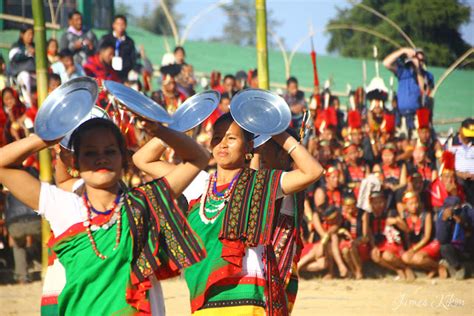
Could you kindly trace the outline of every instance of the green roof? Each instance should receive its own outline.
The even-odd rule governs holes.
[[[224,75],[228,73],[234,74],[240,70],[248,70],[256,67],[256,50],[252,47],[242,47],[226,43],[198,41],[187,41],[185,47],[188,61],[193,64],[196,72],[209,73],[214,70],[218,70]],[[470,117],[474,117],[474,70],[455,70],[440,87],[436,95],[434,116],[435,120]],[[362,60],[358,59],[319,55],[317,60],[319,76],[322,85],[327,78],[333,78],[332,91],[345,91],[348,83],[354,88],[363,84],[362,73]],[[165,37],[156,35],[140,28],[130,26],[128,32],[137,45],[144,45],[148,57],[154,65],[159,65],[162,57],[165,52]],[[293,59],[291,75],[296,76],[302,87],[311,87],[313,79],[311,59],[308,53],[296,53]],[[286,80],[283,57],[279,50],[269,50],[270,82],[284,84]],[[14,30],[0,32],[3,43],[12,43],[18,38],[18,31]],[[391,74],[380,62],[380,75],[388,86]],[[367,60],[367,72],[368,82],[375,74],[374,61]],[[446,69],[437,67],[429,67],[429,71],[433,73],[435,80],[440,78]],[[450,126],[457,128],[460,124],[436,126],[437,130],[445,132]],[[173,38],[167,37],[168,42],[173,50],[174,45]],[[95,34],[99,37],[107,32],[103,30],[97,30]],[[7,49],[2,49],[4,56],[7,56]],[[372,49],[368,44],[367,49]],[[342,103],[347,102],[343,98]]]

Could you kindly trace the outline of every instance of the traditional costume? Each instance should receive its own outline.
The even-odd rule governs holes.
[[[230,315],[288,315],[292,300],[290,286],[287,286],[291,273],[291,268],[297,245],[295,241],[296,235],[291,233],[293,224],[278,214],[277,200],[283,196],[280,185],[282,172],[275,170],[258,170],[244,169],[227,185],[216,187],[216,176],[212,174],[208,187],[199,200],[191,202],[188,217],[189,224],[202,239],[207,250],[207,258],[185,270],[185,277],[190,293],[192,315],[214,315],[221,312]]]
[[[148,292],[152,286],[151,280],[155,277],[161,279],[176,276],[180,270],[203,259],[205,252],[199,239],[189,227],[182,213],[173,202],[167,182],[162,178],[129,190],[124,189],[117,197],[112,209],[92,217],[91,212],[92,207],[85,194],[81,197],[72,192],[67,192],[45,183],[41,186],[39,211],[50,223],[54,236],[49,245],[65,269],[67,281],[58,298],[59,314],[74,315],[96,314],[101,315],[138,313],[151,315],[152,307],[148,299]]]

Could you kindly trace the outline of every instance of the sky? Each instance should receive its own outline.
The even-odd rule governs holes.
[[[320,54],[327,55],[326,49],[329,39],[329,35],[324,32],[325,27],[331,18],[335,17],[337,13],[337,8],[345,8],[351,5],[345,0],[267,0],[267,9],[273,11],[273,17],[283,24],[271,31],[284,40],[286,50],[291,52],[294,48],[302,52],[309,52],[311,48],[309,40],[304,41],[301,46],[296,47],[309,33],[311,22],[315,31],[314,42],[316,51]],[[205,40],[214,37],[218,37],[222,36],[222,30],[226,20],[222,10],[218,8],[209,12],[196,22],[190,30],[188,40]],[[175,10],[183,16],[182,25],[186,26],[193,17],[193,16],[217,2],[216,0],[179,0]],[[116,3],[124,3],[130,6],[134,11],[134,15],[142,15],[145,8],[154,8],[159,5],[160,0],[117,0]],[[471,8],[471,22],[461,28],[461,32],[465,40],[472,45],[474,45],[474,0],[464,1],[469,4]]]

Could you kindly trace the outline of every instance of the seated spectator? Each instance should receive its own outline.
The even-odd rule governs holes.
[[[230,97],[231,98],[237,93],[236,84],[236,79],[233,75],[229,74],[228,74],[224,76],[223,83],[223,89],[224,93],[227,93]]]
[[[371,257],[372,261],[384,268],[397,272],[398,278],[411,281],[415,279],[413,271],[400,259],[403,252],[403,246],[400,234],[400,225],[403,225],[403,220],[396,210],[387,208],[387,198],[383,191],[374,191],[370,193],[369,201],[372,211],[369,215],[369,222],[370,234],[369,234],[371,249]]]
[[[120,82],[120,78],[117,73],[112,67],[112,59],[114,55],[114,47],[109,43],[102,43],[96,55],[89,57],[88,61],[84,66],[84,70],[86,75],[99,79],[106,80],[110,80]]]
[[[73,54],[69,49],[64,49],[59,53],[59,57],[60,57],[59,61],[51,65],[52,72],[59,75],[62,83],[64,83],[70,80],[82,76],[86,76],[83,67],[79,64],[74,62]]]
[[[382,163],[381,165],[375,165],[373,169],[374,172],[378,172],[382,175],[384,183],[383,184],[385,189],[393,192],[403,186],[407,184],[407,174],[406,165],[398,163],[395,159],[396,153],[396,147],[391,143],[385,145],[381,153]]]
[[[0,90],[2,90],[6,87],[7,83],[6,69],[7,69],[5,61],[2,54],[0,52]]]
[[[17,91],[10,87],[2,89],[0,104],[0,147],[5,145],[13,141],[18,140],[26,136],[27,132],[27,128],[24,126],[26,107],[20,100]]]
[[[32,75],[36,72],[35,59],[35,46],[33,40],[33,26],[25,26],[20,29],[20,36],[17,42],[13,44],[9,52],[10,68],[10,72],[13,77],[16,78],[18,86],[20,87],[22,96],[25,103],[28,108],[32,106],[32,88],[33,80]]]
[[[403,253],[402,260],[405,264],[413,268],[425,270],[430,278],[434,276],[438,273],[440,278],[447,278],[447,271],[445,266],[438,264],[440,252],[440,244],[435,238],[432,213],[421,208],[418,194],[413,191],[406,191],[403,198],[403,202],[405,206],[404,220],[397,226],[405,233],[407,246],[408,250]]]
[[[342,208],[342,223],[339,232],[341,239],[339,246],[345,263],[349,268],[355,279],[363,279],[363,271],[362,264],[370,259],[369,254],[368,221],[368,213],[356,207],[356,200],[354,196],[349,194],[344,197]]]
[[[445,199],[451,196],[456,196],[460,198],[461,202],[465,202],[465,196],[464,191],[462,186],[457,183],[455,171],[455,159],[454,154],[446,150],[442,155],[441,160],[442,162],[438,172],[439,176],[432,184],[431,191],[431,203],[436,213],[440,207],[444,204]]]
[[[82,65],[86,63],[88,58],[89,57],[94,55],[96,50],[97,44],[97,39],[95,34],[90,30],[83,28],[82,20],[82,16],[80,12],[75,10],[68,14],[68,22],[69,26],[66,32],[64,32],[60,40],[59,46],[60,50],[69,49],[73,54],[74,58],[74,62]]]
[[[104,43],[114,46],[114,56],[112,62],[112,67],[118,74],[122,82],[126,81],[128,78],[128,73],[135,68],[137,60],[137,53],[133,39],[128,36],[126,32],[127,24],[127,18],[123,15],[115,15],[112,26],[112,32],[102,37],[99,46],[100,46]]]
[[[52,38],[48,40],[47,45],[47,54],[48,64],[51,65],[58,61],[59,61],[60,56],[58,55],[59,51],[59,45],[57,40],[53,38]]]
[[[466,208],[460,206],[460,198],[452,196],[447,198],[446,199],[436,218],[436,238],[440,244],[440,251],[442,259],[439,264],[454,269],[454,275],[457,280],[465,279],[466,273],[465,267],[462,261],[462,254],[465,249],[466,243],[466,233],[473,230],[472,229],[467,218]]]

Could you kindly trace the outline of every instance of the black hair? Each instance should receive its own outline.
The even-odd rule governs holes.
[[[115,45],[108,41],[103,41],[100,45],[98,51],[102,51],[109,48],[115,49]]]
[[[470,126],[474,124],[474,118],[469,118],[465,119],[461,124],[461,127],[465,128],[469,128]]]
[[[235,76],[231,74],[228,74],[224,76],[223,81],[226,81],[224,80],[229,79],[236,80]]]
[[[51,79],[52,80],[58,81],[61,85],[61,78],[58,74],[54,73],[50,73],[52,74],[48,74],[48,83]]]
[[[47,45],[48,47],[51,42],[57,42],[55,43],[59,44],[57,40],[58,39],[52,38],[51,38],[47,41]]]
[[[229,100],[231,99],[231,95],[227,92],[223,93],[221,95],[221,100],[224,99],[229,99]]]
[[[184,48],[181,46],[176,46],[174,50],[174,53],[178,53],[176,52],[181,51],[184,55],[186,54]]]
[[[74,150],[75,166],[76,169],[79,169],[78,161],[82,140],[85,133],[94,129],[104,129],[110,131],[117,142],[120,152],[122,156],[122,167],[127,170],[128,166],[128,152],[125,140],[119,128],[111,121],[107,119],[101,118],[93,118],[83,123],[73,132],[71,136],[68,144],[68,148],[72,148]]]
[[[214,129],[218,125],[226,122],[230,122],[231,123],[235,121],[230,112],[224,114],[217,119],[214,124]],[[254,137],[254,134],[242,128],[243,133],[245,141],[248,142],[253,141]]]
[[[75,10],[71,11],[68,15],[68,20],[70,20],[74,17],[73,16],[77,14],[81,16],[82,18],[82,14],[77,10]]]
[[[29,30],[35,31],[34,30],[34,29],[32,25],[25,25],[25,24],[20,27],[20,35],[18,41],[19,42],[23,43],[22,35],[23,35]]]
[[[113,19],[113,23],[114,22],[118,19],[122,19],[125,23],[126,24],[128,24],[126,16],[121,14],[117,14],[119,15],[115,15]]]
[[[298,79],[297,81],[296,77],[292,76],[288,78],[286,82],[287,86],[291,84],[292,83],[296,84],[297,86],[298,84]]]
[[[70,57],[72,58],[74,54],[73,53],[72,51],[66,48],[64,49],[63,49],[59,52],[58,56],[61,58],[66,57]]]

